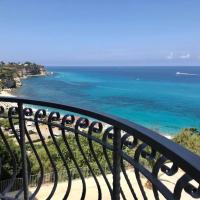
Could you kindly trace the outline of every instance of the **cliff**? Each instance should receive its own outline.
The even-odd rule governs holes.
[[[0,90],[10,88],[16,88],[22,86],[21,79],[26,77],[28,76],[39,75],[43,76],[47,75],[47,72],[44,66],[29,62],[23,63],[9,63],[7,64],[3,62],[0,62]]]

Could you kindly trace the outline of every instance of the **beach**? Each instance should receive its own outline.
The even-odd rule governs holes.
[[[15,97],[12,93],[11,89],[4,89],[6,90],[2,90],[0,93],[0,97]],[[16,103],[4,102],[0,101],[0,106],[4,107],[4,108],[8,109],[8,108],[16,105]]]
[[[13,97],[16,96],[12,94],[12,90],[10,89],[4,89],[6,90],[2,90],[0,93],[0,97],[1,96]]]

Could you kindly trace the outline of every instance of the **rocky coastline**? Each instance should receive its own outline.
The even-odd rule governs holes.
[[[22,82],[21,80],[30,76],[45,76],[49,74],[43,65],[41,65],[29,62],[21,63],[8,63],[0,62],[0,91],[2,94],[2,91],[11,91],[22,86]]]

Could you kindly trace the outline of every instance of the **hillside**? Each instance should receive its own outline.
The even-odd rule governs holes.
[[[47,72],[44,66],[29,62],[21,63],[8,63],[0,62],[0,91],[4,89],[11,88],[16,88],[21,86],[22,85],[21,80],[21,78],[24,78],[28,76],[39,75],[47,75]]]

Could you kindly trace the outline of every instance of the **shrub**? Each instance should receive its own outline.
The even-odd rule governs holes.
[[[186,128],[184,129],[178,134],[173,138],[174,141],[179,144],[183,146],[191,151],[196,154],[200,155],[200,131],[199,133],[198,129],[194,128]]]

